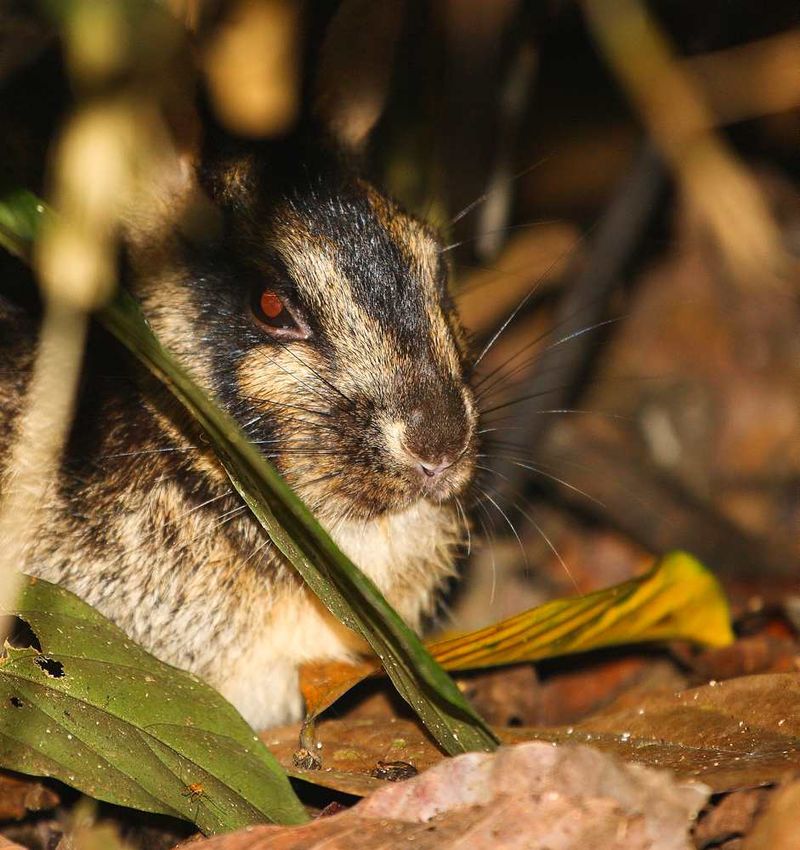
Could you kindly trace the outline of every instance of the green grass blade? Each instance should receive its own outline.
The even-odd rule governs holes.
[[[496,747],[496,738],[417,637],[389,605],[374,584],[340,550],[297,496],[229,416],[212,404],[154,336],[132,297],[122,290],[101,315],[101,320],[172,392],[203,428],[232,482],[277,547],[299,571],[311,589],[338,619],[365,638],[381,661],[400,694],[408,702],[444,750],[450,754]]]

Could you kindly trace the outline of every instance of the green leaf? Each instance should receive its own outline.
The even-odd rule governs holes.
[[[28,773],[54,777],[98,799],[138,809],[192,820],[205,834],[228,831],[267,820],[290,825],[309,819],[280,766],[233,707],[205,683],[154,658],[95,610],[64,589],[42,580],[28,579],[13,613],[27,624],[34,636],[23,649],[7,645],[0,667],[0,765]]]
[[[30,245],[36,235],[45,206],[34,194],[26,190],[16,190],[0,199],[0,245],[11,253],[24,259],[28,256]]]
[[[474,750],[491,750],[497,746],[497,738],[412,631],[393,610],[372,581],[345,556],[259,450],[252,445],[234,420],[212,403],[156,339],[133,298],[121,289],[111,304],[101,312],[100,319],[115,336],[168,387],[176,398],[195,418],[208,437],[233,484],[281,552],[286,556],[320,600],[340,621],[364,637],[379,658],[401,696],[410,704],[437,742],[449,755]],[[25,238],[25,233],[14,229],[14,214],[0,215],[0,230],[7,230],[16,239]],[[0,208],[16,203],[16,197],[0,202]]]

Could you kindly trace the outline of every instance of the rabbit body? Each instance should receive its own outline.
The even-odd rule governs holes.
[[[447,273],[436,234],[364,181],[336,156],[297,156],[299,167],[284,167],[256,150],[197,168],[190,191],[174,204],[188,209],[201,191],[212,213],[213,227],[188,233],[180,214],[158,230],[137,224],[129,232],[125,278],[158,336],[195,378],[237,421],[311,508],[342,549],[365,571],[412,628],[419,628],[452,568],[464,529],[458,497],[470,484],[475,462],[477,413],[467,381],[466,345],[447,291]],[[306,587],[241,501],[201,435],[164,389],[118,354],[105,358],[106,339],[91,346],[73,431],[56,485],[41,513],[44,522],[31,535],[23,569],[73,590],[159,658],[194,673],[220,690],[256,729],[299,718],[298,666],[306,661],[351,658],[364,649],[363,641],[335,620]],[[0,298],[0,456],[7,457],[30,373],[37,326],[27,311]]]

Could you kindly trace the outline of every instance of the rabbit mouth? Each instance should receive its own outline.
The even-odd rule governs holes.
[[[394,458],[367,458],[337,451],[318,457],[314,470],[302,470],[288,460],[277,463],[288,482],[318,517],[325,522],[335,522],[347,519],[364,520],[405,511],[418,503],[427,502],[438,505],[451,501],[469,487],[474,475],[474,448],[469,444],[453,459],[441,458],[434,464],[411,457],[398,464]]]

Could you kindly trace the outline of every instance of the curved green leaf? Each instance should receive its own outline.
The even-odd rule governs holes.
[[[204,682],[153,657],[95,610],[64,589],[39,579],[28,579],[13,613],[32,630],[24,647],[7,646],[0,668],[0,765],[27,773],[54,777],[98,799],[151,812],[167,814],[192,821],[207,834],[263,822],[300,823],[308,819],[279,764],[231,705]]]

